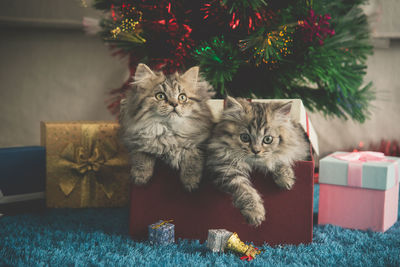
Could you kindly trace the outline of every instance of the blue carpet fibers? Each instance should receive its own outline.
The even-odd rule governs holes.
[[[315,225],[313,243],[308,245],[277,247],[264,246],[265,251],[254,260],[250,262],[241,261],[238,256],[228,253],[224,254],[212,253],[208,251],[205,245],[195,240],[178,240],[176,244],[165,246],[153,246],[145,242],[141,243],[131,240],[128,235],[128,208],[105,208],[103,209],[52,209],[40,214],[25,214],[0,218],[0,266],[179,266],[235,266],[239,265],[260,266],[400,266],[400,225],[399,221],[385,233],[351,230],[330,225],[322,226]],[[315,207],[317,207],[318,190],[316,190],[315,199]]]

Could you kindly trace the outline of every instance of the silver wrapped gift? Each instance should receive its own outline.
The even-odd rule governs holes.
[[[224,229],[210,229],[208,231],[207,246],[211,251],[216,252],[224,252],[224,249],[229,238],[233,233]]]

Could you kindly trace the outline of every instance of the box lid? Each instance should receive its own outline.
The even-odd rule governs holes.
[[[308,133],[309,139],[313,148],[314,152],[319,155],[318,139],[316,133],[310,120],[309,119],[304,106],[301,99],[254,99],[250,102],[259,102],[263,103],[272,102],[280,102],[284,101],[285,102],[292,101],[291,112],[290,110],[290,115],[292,119],[300,124],[306,133]],[[207,100],[211,110],[215,119],[218,120],[223,109],[224,105],[224,100],[218,99]]]
[[[362,163],[362,182],[361,187],[369,189],[386,190],[392,188],[396,182],[396,168],[398,168],[400,158],[394,157],[385,157],[385,161],[371,161]],[[350,162],[333,157],[336,155],[348,153],[349,152],[336,152],[327,156],[320,160],[319,169],[319,183],[326,184],[349,186],[348,181],[348,166]]]

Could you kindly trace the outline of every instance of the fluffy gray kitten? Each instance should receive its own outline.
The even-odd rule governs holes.
[[[139,185],[147,183],[151,177],[156,159],[160,158],[173,168],[180,170],[180,178],[184,186],[190,192],[198,187],[202,174],[205,158],[202,146],[209,136],[212,125],[212,116],[206,102],[213,95],[210,85],[199,76],[199,67],[193,67],[183,74],[176,73],[166,77],[162,72],[154,72],[144,64],[138,64],[131,90],[127,93],[127,98],[121,101],[120,129],[121,139],[130,152],[132,165],[131,172],[131,177],[134,183]]]
[[[265,219],[265,211],[262,198],[252,184],[249,178],[250,172],[255,169],[265,172],[270,172],[276,184],[280,187],[286,189],[291,189],[296,181],[292,167],[295,160],[306,159],[309,147],[304,137],[304,133],[298,124],[292,121],[289,115],[292,102],[250,103],[244,99],[228,97],[226,101],[226,106],[219,121],[215,127],[208,146],[208,156],[207,163],[208,167],[214,174],[214,181],[220,188],[233,196],[233,203],[241,212],[249,224],[259,226]]]

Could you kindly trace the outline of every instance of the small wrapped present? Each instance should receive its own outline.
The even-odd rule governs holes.
[[[44,208],[45,174],[45,148],[38,146],[31,146],[27,147],[20,147],[0,148],[0,168],[1,172],[0,177],[0,212],[3,212],[7,214],[21,211],[32,210],[32,208]]]
[[[332,224],[348,228],[364,230],[370,229],[374,231],[384,232],[389,228],[397,221],[399,184],[398,163],[399,158],[393,157],[385,157],[383,153],[367,151],[349,153],[343,152],[336,152],[320,160],[319,179],[320,185],[319,208],[319,213],[318,220],[319,224]]]
[[[148,241],[152,244],[164,245],[172,243],[176,242],[175,241],[175,236],[174,231],[175,233],[174,225],[170,223],[173,220],[166,221],[161,220],[156,223],[152,224],[148,226]]]
[[[86,207],[107,207],[127,205],[129,198],[129,171],[128,154],[118,141],[117,134],[119,124],[112,122],[41,122],[41,142],[46,148],[47,177],[46,182],[46,198],[48,207],[67,207],[71,208]]]
[[[224,252],[224,249],[228,240],[231,236],[233,233],[224,229],[210,229],[208,231],[207,246],[211,251],[216,252]]]

